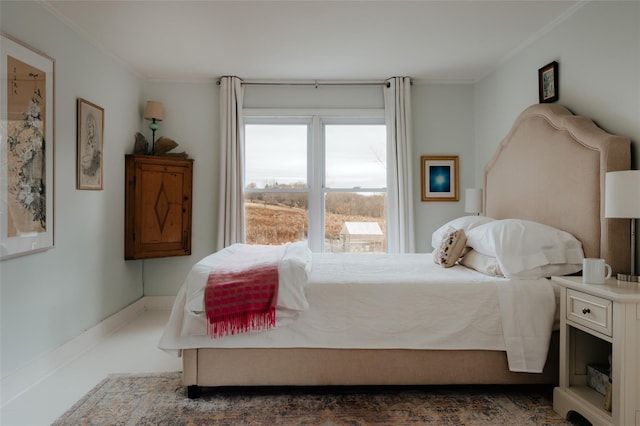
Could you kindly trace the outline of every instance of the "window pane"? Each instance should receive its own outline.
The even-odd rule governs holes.
[[[344,192],[331,192],[325,194],[325,239],[324,252],[386,252],[386,193]]]
[[[246,124],[245,129],[245,186],[253,188],[271,188],[286,187],[292,184],[302,184],[306,187],[307,179],[307,125],[301,124]]]
[[[308,193],[292,193],[280,192],[274,193],[252,192],[245,194],[245,206],[246,244],[255,244],[277,245],[289,242],[303,241],[307,240],[308,226]]]
[[[342,125],[326,124],[325,130],[326,170],[325,182],[327,188],[386,188],[386,126],[377,124],[357,125]]]

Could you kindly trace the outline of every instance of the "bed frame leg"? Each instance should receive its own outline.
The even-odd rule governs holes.
[[[188,386],[187,387],[187,395],[189,399],[196,399],[200,397],[201,393],[201,387],[197,385],[190,385]]]

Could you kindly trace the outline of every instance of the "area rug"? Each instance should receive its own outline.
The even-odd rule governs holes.
[[[187,399],[185,388],[180,384],[181,372],[133,375],[111,375],[100,383],[56,421],[54,425],[310,425],[318,426],[367,425],[519,425],[572,425],[552,410],[551,388],[536,386],[432,386],[410,387],[304,387],[204,389],[199,399]]]

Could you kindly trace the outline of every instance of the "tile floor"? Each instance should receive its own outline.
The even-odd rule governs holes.
[[[135,373],[173,371],[181,371],[181,359],[167,354],[157,348],[158,341],[170,314],[170,310],[149,310],[143,312],[131,322],[113,333],[92,349],[62,368],[3,407],[0,413],[0,426],[34,426],[49,425],[61,415],[86,393],[108,375],[115,373]]]

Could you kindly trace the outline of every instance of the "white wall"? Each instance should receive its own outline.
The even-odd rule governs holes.
[[[413,131],[413,152],[414,160],[413,165],[416,232],[416,252],[431,252],[431,234],[444,223],[454,218],[464,215],[464,189],[474,187],[475,166],[474,162],[473,107],[473,86],[469,84],[428,85],[417,83],[412,87]],[[421,155],[459,155],[459,188],[460,196],[458,202],[421,202],[421,171],[420,159]]]
[[[250,85],[245,85],[244,102],[244,108],[327,108],[352,108],[357,109],[384,108],[382,85],[337,86],[321,85],[317,88],[310,86],[264,85]]]
[[[511,58],[474,87],[474,104],[476,151],[476,181],[480,186],[483,168],[519,113],[527,106],[538,103],[538,86],[537,69],[553,61],[559,61],[559,102],[575,113],[593,118],[600,127],[611,133],[628,136],[632,141],[632,169],[639,169],[640,162],[640,2],[615,1],[611,2],[589,2],[557,27]],[[640,255],[640,244],[635,252]]]
[[[133,144],[133,136],[139,127],[141,82],[136,76],[72,31],[36,2],[1,2],[1,31],[55,58],[55,231],[55,247],[49,251],[0,261],[0,297],[1,373],[4,378],[39,355],[59,346],[142,296],[142,265],[124,262],[123,228],[124,224],[124,154]],[[79,96],[105,108],[104,146],[104,191],[76,191],[76,101]]]

